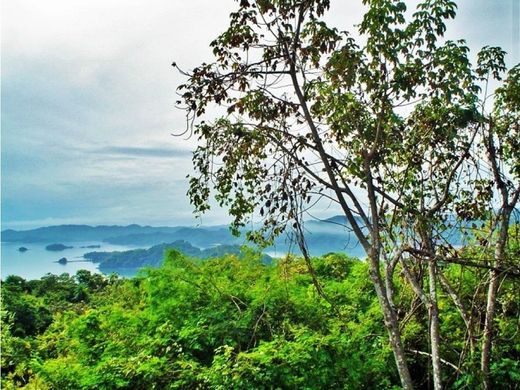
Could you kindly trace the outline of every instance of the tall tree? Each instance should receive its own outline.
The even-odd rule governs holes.
[[[380,305],[403,387],[410,390],[414,386],[408,366],[399,324],[400,316],[395,303],[394,276],[399,263],[414,290],[428,308],[431,334],[431,354],[435,389],[442,386],[437,288],[440,256],[447,246],[439,245],[449,209],[454,206],[455,194],[462,190],[461,176],[471,163],[471,152],[479,129],[477,76],[471,67],[464,41],[443,41],[446,20],[455,17],[456,4],[448,0],[424,0],[407,20],[405,2],[389,0],[363,0],[367,10],[359,27],[360,44],[349,34],[327,25],[323,17],[330,5],[328,0],[241,0],[236,12],[232,13],[229,28],[210,44],[216,59],[185,73],[189,79],[180,89],[187,114],[188,128],[201,141],[192,158],[197,174],[191,177],[189,195],[197,211],[207,211],[212,190],[221,206],[227,206],[233,219],[232,228],[237,233],[255,211],[263,218],[263,227],[248,237],[265,244],[293,225],[301,234],[302,215],[323,197],[337,204],[367,255],[371,277]],[[426,268],[427,288],[423,287],[423,272]],[[302,251],[306,255],[304,241],[300,240]],[[216,119],[207,120],[216,112]]]
[[[489,280],[485,318],[482,342],[481,367],[485,389],[492,388],[490,373],[491,354],[496,305],[500,279],[503,273],[503,269],[511,266],[514,260],[509,258],[507,251],[511,218],[518,204],[520,195],[520,64],[509,71],[503,85],[496,90],[493,110],[486,118],[486,125],[482,136],[485,154],[483,160],[487,162],[490,172],[488,180],[488,188],[495,188],[496,199],[492,196],[487,196],[491,201],[489,213],[491,226],[491,235],[487,241],[488,245],[494,245],[494,257],[489,275]],[[487,83],[491,77],[500,80],[501,73],[505,70],[503,58],[505,53],[495,48],[486,48],[479,55],[479,65],[478,72]]]

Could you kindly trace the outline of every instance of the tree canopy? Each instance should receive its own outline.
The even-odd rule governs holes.
[[[444,274],[445,264],[454,262],[489,269],[488,308],[481,340],[483,386],[489,389],[490,357],[498,279],[510,266],[518,267],[518,259],[506,258],[510,220],[520,195],[520,178],[518,168],[518,114],[519,66],[512,67],[505,76],[504,53],[500,48],[484,47],[478,54],[476,64],[472,64],[465,40],[445,40],[446,21],[456,16],[456,3],[448,0],[424,0],[410,13],[404,1],[364,0],[359,3],[367,8],[355,35],[327,24],[325,15],[331,3],[326,0],[280,1],[243,1],[230,16],[229,28],[211,43],[215,59],[186,72],[187,82],[179,88],[187,115],[188,129],[200,142],[193,158],[196,173],[190,180],[189,196],[198,212],[207,211],[211,193],[234,217],[232,228],[236,233],[255,212],[262,217],[263,228],[248,235],[253,240],[262,243],[291,228],[311,270],[312,266],[305,245],[303,221],[307,211],[323,198],[338,204],[367,254],[370,274],[381,308],[403,387],[414,388],[400,331],[401,317],[395,301],[396,265],[400,263],[404,277],[428,311],[434,388],[442,388],[441,345],[438,299],[439,287],[451,292],[454,300],[460,301]],[[454,229],[472,235],[487,225],[486,248],[495,248],[490,258],[467,258],[447,240]],[[491,104],[487,86],[492,78],[502,82]],[[214,117],[215,106],[223,115]],[[459,305],[463,318],[469,314]]]
[[[174,251],[168,253],[162,268],[146,270],[133,279],[108,278],[81,270],[73,277],[65,274],[31,281],[9,276],[2,285],[2,389],[274,389],[386,389],[399,387],[399,378],[382,324],[383,315],[368,275],[368,263],[340,254],[332,254],[313,259],[315,275],[334,307],[317,292],[304,259],[292,256],[268,266],[263,263],[260,254],[245,249],[240,260],[235,254],[203,261],[189,258]],[[518,359],[520,348],[517,334],[518,292],[512,280],[504,280],[497,312],[499,332],[495,342],[492,381],[500,389],[513,389],[520,378]],[[459,353],[466,348],[464,324],[455,305],[448,295],[441,294],[438,301],[445,314],[442,318],[444,380],[447,388],[477,388],[480,380],[478,366],[474,361],[459,362]],[[417,308],[402,323],[402,334],[414,380],[418,387],[426,387],[430,382],[426,309],[416,305],[416,297],[408,284],[397,281],[397,300],[403,309],[411,305]],[[459,278],[461,300],[475,300],[475,315],[482,316],[485,311],[485,292],[472,296],[486,271],[452,265],[446,274],[450,279]]]

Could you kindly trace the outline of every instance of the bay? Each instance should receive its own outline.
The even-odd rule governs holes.
[[[98,265],[88,261],[84,261],[83,255],[88,252],[97,251],[123,251],[140,248],[139,246],[119,245],[115,245],[102,242],[64,242],[65,245],[74,247],[60,251],[49,251],[44,248],[50,243],[1,242],[1,264],[0,268],[1,279],[3,280],[10,275],[16,275],[28,280],[40,278],[48,273],[59,275],[63,273],[68,273],[73,276],[77,271],[82,269],[97,273],[101,273],[98,268]],[[68,262],[65,264],[60,264],[56,262],[63,257],[67,258]],[[81,248],[87,246],[100,245],[100,248]],[[24,247],[28,249],[26,252],[20,252],[19,247]]]

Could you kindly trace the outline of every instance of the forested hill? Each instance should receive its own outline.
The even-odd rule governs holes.
[[[148,249],[139,249],[117,252],[91,252],[84,254],[85,258],[99,264],[100,271],[115,270],[123,268],[130,269],[138,269],[145,266],[158,267],[162,264],[165,252],[169,249],[174,249],[179,251],[185,255],[194,258],[205,259],[223,256],[227,254],[234,254],[241,257],[242,253],[240,247],[236,245],[221,245],[210,248],[202,249],[195,247],[188,242],[179,240],[172,243],[156,245]],[[270,263],[272,260],[270,256],[264,255],[262,257],[264,263]]]

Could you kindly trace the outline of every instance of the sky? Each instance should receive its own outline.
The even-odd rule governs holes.
[[[2,228],[22,229],[66,223],[106,224],[203,225],[227,223],[226,211],[215,207],[208,215],[196,220],[186,195],[187,185],[186,177],[191,171],[191,153],[197,140],[171,136],[185,129],[184,113],[174,107],[177,87],[185,79],[170,66],[173,60],[186,70],[211,59],[210,41],[226,28],[229,13],[236,7],[236,1],[229,0],[3,0],[1,7],[1,218]],[[509,65],[519,62],[518,21],[518,0],[459,0],[458,18],[448,24],[448,38],[466,38],[474,53],[482,45],[499,45],[510,53]],[[329,20],[338,27],[349,29],[360,20],[363,11],[360,1],[333,0]],[[335,210],[320,210],[325,214],[333,215]]]

